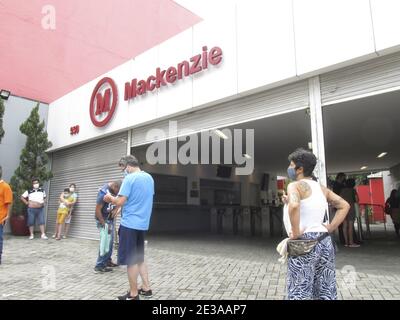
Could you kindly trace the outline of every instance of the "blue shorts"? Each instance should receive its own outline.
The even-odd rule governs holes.
[[[28,214],[27,225],[30,226],[34,226],[35,224],[35,220],[39,225],[43,225],[45,224],[44,217],[44,212],[43,208],[28,208]]]
[[[121,225],[119,229],[119,236],[118,259],[118,265],[124,265],[131,266],[137,264],[144,263],[144,237],[145,231],[141,230],[137,230],[128,228]]]

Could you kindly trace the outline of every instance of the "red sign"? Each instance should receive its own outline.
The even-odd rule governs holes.
[[[202,49],[202,53],[194,56],[187,61],[186,60],[180,63],[176,66],[172,66],[164,70],[157,68],[155,74],[156,75],[151,75],[145,80],[133,79],[130,84],[129,82],[125,83],[125,87],[124,100],[129,100],[134,98],[138,95],[142,95],[149,91],[160,88],[161,86],[165,86],[169,83],[171,84],[178,80],[180,80],[184,77],[197,73],[208,68],[208,65],[218,65],[222,60],[222,49],[218,47],[213,47],[208,53],[208,49],[205,45]]]
[[[114,81],[110,78],[106,77],[99,81],[94,90],[91,97],[90,104],[90,117],[93,124],[98,127],[102,127],[106,125],[111,119],[115,111],[117,103],[118,98],[118,94],[116,85]]]
[[[80,129],[79,125],[77,125],[70,128],[70,133],[71,135],[75,135],[79,133],[79,129]]]

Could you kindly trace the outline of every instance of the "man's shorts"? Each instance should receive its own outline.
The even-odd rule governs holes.
[[[124,265],[131,266],[137,264],[144,263],[144,237],[145,231],[141,230],[137,230],[128,228],[121,225],[119,229],[119,236],[118,259],[118,265]]]
[[[35,224],[35,220],[39,225],[43,225],[45,224],[44,217],[44,212],[43,208],[28,208],[28,214],[27,225],[30,226],[34,226]]]
[[[68,215],[68,212],[66,212],[63,210],[58,210],[57,215],[57,223],[59,224],[63,224],[65,220]]]

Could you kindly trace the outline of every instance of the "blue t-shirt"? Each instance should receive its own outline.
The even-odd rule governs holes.
[[[122,209],[121,225],[125,227],[137,230],[148,230],[152,211],[154,191],[154,181],[150,174],[142,171],[129,174],[124,178],[118,195],[128,197]]]
[[[102,205],[101,212],[104,220],[107,220],[107,218],[110,213],[116,206],[112,204],[108,203],[103,200],[105,195],[109,192],[111,193],[109,189],[109,185],[107,184],[105,184],[99,191],[97,195],[96,205],[97,204]],[[111,217],[109,220],[113,220]],[[96,216],[96,220],[98,220],[97,218]]]

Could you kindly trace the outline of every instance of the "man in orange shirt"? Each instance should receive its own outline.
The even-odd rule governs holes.
[[[3,230],[4,226],[10,215],[11,209],[11,205],[13,200],[13,196],[12,191],[9,185],[1,179],[2,177],[2,168],[0,165],[0,265],[1,263],[2,252],[3,246]]]

